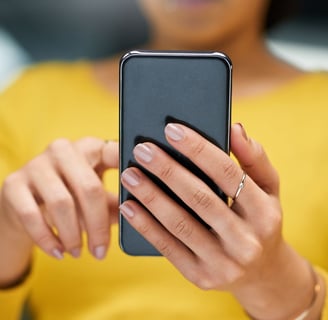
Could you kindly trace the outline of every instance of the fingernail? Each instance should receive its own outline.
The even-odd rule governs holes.
[[[101,260],[104,259],[104,258],[106,254],[106,246],[102,245],[98,246],[94,249],[94,255],[97,259]]]
[[[152,152],[150,148],[144,144],[139,144],[137,145],[136,145],[133,151],[135,157],[138,159],[147,163],[151,162],[153,156]]]
[[[52,255],[59,260],[62,260],[64,257],[62,253],[59,249],[56,248],[52,250]]]
[[[181,127],[178,126],[174,124],[170,123],[165,128],[165,134],[171,139],[175,141],[179,141],[183,139],[184,137],[184,132]]]
[[[123,203],[119,208],[121,212],[124,216],[128,218],[132,218],[135,214],[132,208],[127,204]]]
[[[70,254],[75,258],[79,258],[81,253],[81,249],[80,248],[76,248],[72,250],[71,249]]]
[[[128,169],[124,171],[121,176],[122,181],[123,181],[132,186],[136,186],[140,184],[140,178],[133,170],[129,169]]]
[[[241,123],[237,123],[239,126],[241,130],[242,136],[246,139],[244,140],[248,140],[248,138],[245,130],[243,125]]]

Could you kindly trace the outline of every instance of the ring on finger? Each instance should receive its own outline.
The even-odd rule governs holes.
[[[245,185],[245,183],[247,175],[244,171],[241,179],[241,180],[237,189],[234,196],[233,196],[232,200],[235,201],[236,201]]]

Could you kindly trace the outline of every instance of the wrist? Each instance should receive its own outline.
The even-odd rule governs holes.
[[[12,289],[24,283],[25,281],[29,276],[31,274],[32,264],[30,261],[23,270],[21,274],[13,274],[12,277],[8,277],[0,281],[0,290],[7,290]]]
[[[1,205],[1,199],[0,202],[0,288],[5,289],[14,286],[23,281],[23,280],[29,272],[29,268],[30,268],[33,243],[28,235],[21,226],[15,226],[13,221],[7,217]]]
[[[316,320],[320,319],[325,297],[325,284],[321,276],[317,274],[313,267],[309,263],[309,268],[312,274],[313,278],[313,292],[311,302],[307,307],[303,307],[303,310],[296,313],[287,317],[281,318],[281,320]],[[257,319],[252,316],[246,312],[250,319],[255,320],[266,320],[264,319]]]
[[[236,297],[242,305],[248,314],[252,315],[253,319],[266,320],[279,320],[294,319],[310,306],[313,298],[314,290],[314,280],[313,273],[308,263],[286,244],[283,244],[274,258],[267,266],[255,271],[251,281],[239,287],[234,293]]]

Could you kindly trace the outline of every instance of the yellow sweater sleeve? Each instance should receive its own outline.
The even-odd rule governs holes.
[[[33,271],[27,277],[21,284],[9,289],[4,290],[0,290],[0,319],[13,320],[21,319],[22,310],[32,286],[33,280]]]

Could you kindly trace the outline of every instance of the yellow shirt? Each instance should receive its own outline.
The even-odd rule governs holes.
[[[142,319],[189,319],[247,319],[242,309],[229,293],[200,290],[186,280],[163,257],[130,257],[121,252],[118,245],[117,227],[113,226],[111,247],[106,259],[99,263],[84,249],[81,259],[74,259],[69,256],[59,262],[36,249],[32,275],[21,285],[13,289],[0,291],[0,319],[10,320],[18,319],[23,303],[27,301],[34,318],[39,320]],[[236,101],[233,105],[233,120],[243,123],[248,133],[262,143],[281,176],[281,196],[284,213],[284,237],[302,255],[321,268],[321,273],[326,277],[324,269],[328,271],[328,204],[327,200],[328,156],[328,75],[324,73],[314,73],[302,76],[286,85],[262,96]],[[94,136],[106,139],[118,139],[118,98],[97,84],[92,75],[90,64],[85,62],[70,64],[52,63],[30,68],[7,90],[0,97],[0,182],[10,173],[44,150],[48,143],[60,137],[75,139],[86,136]],[[117,191],[118,181],[117,172],[106,176],[107,188]],[[325,307],[323,319],[328,320],[328,312]]]

